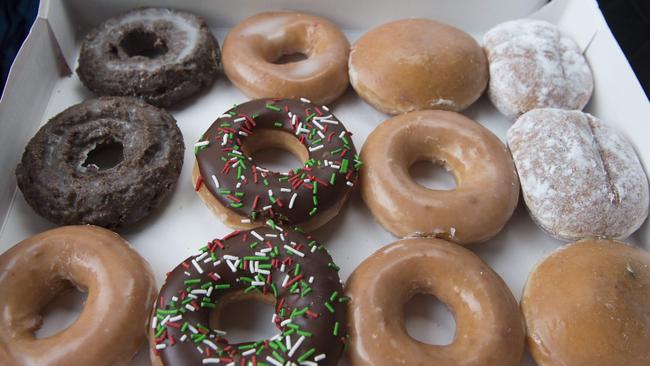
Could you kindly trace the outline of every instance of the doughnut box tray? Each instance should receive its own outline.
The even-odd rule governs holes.
[[[34,213],[16,187],[14,171],[26,144],[40,126],[60,111],[94,95],[79,82],[75,72],[80,44],[85,32],[107,18],[138,6],[160,6],[182,9],[204,16],[221,45],[228,29],[242,19],[266,10],[281,9],[307,11],[330,19],[342,28],[352,43],[370,28],[400,18],[423,17],[442,21],[464,30],[480,41],[484,32],[500,22],[515,18],[532,17],[551,21],[576,40],[588,60],[595,79],[595,93],[585,110],[618,129],[631,140],[642,160],[647,172],[650,168],[650,105],[630,67],[609,29],[595,0],[554,0],[549,3],[543,0],[460,0],[452,2],[441,0],[418,0],[403,2],[390,0],[322,1],[288,0],[243,0],[239,1],[167,0],[45,0],[28,38],[15,60],[0,105],[0,194],[0,254],[22,239],[55,226]],[[194,162],[193,145],[212,122],[232,105],[248,100],[222,73],[210,89],[170,109],[184,136],[186,148],[181,176],[170,197],[150,216],[134,226],[118,230],[151,265],[160,287],[167,272],[209,240],[223,236],[231,231],[216,218],[193,191],[191,171]],[[535,226],[520,199],[519,206],[502,232],[490,241],[470,247],[504,279],[518,300],[528,275],[539,259],[564,244],[547,235]],[[330,251],[344,280],[368,256],[383,246],[398,240],[376,223],[356,191],[347,205],[336,218],[313,233]],[[407,328],[411,335],[426,342],[440,344],[451,342],[454,332],[453,318],[440,303],[424,297],[416,297],[407,307]],[[329,107],[352,133],[355,145],[359,151],[370,132],[388,117],[367,104],[350,89]],[[39,336],[51,334],[71,323],[83,305],[83,294],[65,296],[52,305]],[[236,332],[244,332],[256,338],[269,336],[271,310],[257,303],[237,313],[232,320]],[[462,114],[483,124],[503,140],[512,121],[499,113],[485,95]],[[421,182],[436,186],[453,184],[452,178],[415,171]],[[646,223],[629,241],[650,250],[650,225]],[[147,350],[144,346],[130,365],[149,365]],[[251,324],[250,318],[263,325],[252,330],[238,329],[238,324]],[[526,354],[522,365],[534,366],[532,359]],[[349,365],[344,358],[341,365]]]

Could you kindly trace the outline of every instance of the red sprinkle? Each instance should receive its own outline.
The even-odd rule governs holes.
[[[201,187],[203,182],[203,179],[201,175],[199,175],[197,180],[195,184],[194,190],[198,192]]]

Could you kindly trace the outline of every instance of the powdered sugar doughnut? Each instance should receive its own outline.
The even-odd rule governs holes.
[[[540,227],[559,239],[574,240],[589,237],[626,238],[641,226],[648,214],[649,198],[648,179],[632,146],[624,137],[592,115],[581,112],[548,108],[533,110],[521,116],[508,132],[507,138],[521,182],[524,199],[532,217]]]
[[[490,79],[488,89],[488,95],[495,107],[504,114],[513,119],[530,110],[537,108],[551,107],[567,109],[583,109],[589,100],[593,90],[593,78],[587,62],[576,43],[570,38],[562,34],[556,25],[540,20],[522,19],[503,23],[488,31],[484,37],[484,46],[489,64]]]

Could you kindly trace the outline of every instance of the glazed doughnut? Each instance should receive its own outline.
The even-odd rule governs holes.
[[[357,93],[367,102],[382,112],[393,115],[423,109],[440,109],[458,111],[465,109],[479,98],[485,89],[488,81],[488,68],[485,54],[477,42],[465,32],[445,24],[426,19],[405,19],[384,24],[367,32],[353,46],[350,54],[349,63],[350,82]]]
[[[484,47],[489,63],[490,78],[488,90],[488,95],[495,107],[505,115],[513,119],[530,110],[537,108],[552,107],[564,109],[583,109],[589,100],[593,90],[593,78],[589,66],[578,45],[570,38],[562,34],[556,25],[541,20],[521,19],[503,23],[495,27],[484,35]]]
[[[163,201],[177,180],[183,163],[184,145],[182,136],[174,118],[167,112],[133,98],[115,97],[103,97],[96,99],[88,100],[68,108],[48,121],[29,142],[16,171],[17,183],[27,202],[37,213],[53,222],[63,224],[93,224],[111,228],[131,224],[145,217]],[[101,155],[102,151],[115,151],[121,160],[111,167],[101,167],[89,162],[89,156],[96,152]]]
[[[485,127],[455,112],[439,111],[417,111],[394,117],[382,123],[368,137],[360,154],[364,164],[361,170],[360,188],[362,197],[377,221],[385,228],[398,237],[419,236],[435,236],[442,237],[460,244],[468,244],[487,240],[499,232],[511,216],[517,204],[519,192],[519,184],[511,157],[503,143]],[[409,175],[409,167],[419,161],[429,161],[440,164],[453,173],[457,184],[454,190],[433,190],[420,185]]]
[[[0,316],[3,325],[0,329],[0,365],[46,366],[75,365],[126,365],[146,339],[148,322],[156,292],[155,280],[147,262],[131,249],[127,242],[111,231],[94,226],[67,226],[40,233],[19,243],[0,256]],[[46,338],[36,339],[34,333],[42,324],[41,310],[55,297],[73,286],[88,294],[83,309],[74,323],[58,333]]]
[[[530,275],[523,293],[522,308],[528,332],[527,343],[538,366],[560,365],[569,366],[591,365],[596,366],[644,366],[650,364],[650,319],[647,314],[650,307],[650,252],[616,241],[588,239],[562,247],[540,262]]]
[[[106,21],[86,35],[82,45],[77,72],[81,81],[91,90],[99,95],[139,97],[152,104],[162,106],[168,106],[193,95],[202,89],[212,84],[216,77],[219,67],[220,52],[218,44],[203,19],[185,12],[162,8],[138,8]]]
[[[347,281],[346,292],[349,296],[350,359],[353,366],[412,365],[467,366],[520,366],[524,347],[524,326],[517,303],[507,286],[499,276],[477,256],[463,247],[436,238],[413,238],[399,241],[381,249],[361,263]],[[407,334],[404,324],[404,306],[412,296],[419,293],[432,294],[446,305],[454,316],[456,324],[456,333],[451,344],[443,346],[431,345],[417,341]]]
[[[532,110],[521,116],[507,133],[507,140],[520,177],[524,200],[533,220],[545,231],[556,238],[568,241],[591,237],[624,238],[636,231],[643,223],[648,215],[648,208],[650,204],[648,179],[632,146],[621,134],[592,115],[578,111],[545,108]]]
[[[347,89],[348,83],[347,62],[350,46],[345,36],[337,26],[326,19],[305,13],[293,12],[266,12],[247,18],[235,26],[226,37],[223,47],[223,57],[224,71],[231,82],[250,98],[296,98],[305,97],[317,104],[328,104],[337,98]],[[297,53],[305,55],[306,59],[282,64],[282,58]]]
[[[248,102],[234,107],[216,120],[195,146],[196,161],[193,177],[195,189],[201,198],[226,225],[236,228],[248,229],[260,226],[269,218],[281,223],[291,223],[309,231],[324,224],[338,214],[356,184],[360,163],[350,134],[326,106],[317,106],[303,98],[299,100],[279,99],[262,99]],[[278,147],[290,151],[304,162],[304,166],[285,173],[271,171],[256,165],[251,156],[254,152],[269,147]]]
[[[256,365],[337,365],[347,343],[346,302],[337,267],[324,247],[308,236],[292,229],[287,231],[271,222],[270,226],[242,232],[233,232],[221,240],[215,239],[202,248],[199,253],[186,259],[169,274],[160,294],[154,312],[150,340],[154,366],[171,366],[211,364]],[[275,312],[272,320],[279,333],[270,339],[231,344],[224,332],[218,329],[219,314],[224,304],[241,296],[265,300],[274,304]]]

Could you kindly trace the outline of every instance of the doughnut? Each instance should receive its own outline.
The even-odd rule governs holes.
[[[507,140],[520,178],[524,201],[535,223],[549,234],[561,240],[571,241],[589,237],[620,238],[628,237],[642,225],[648,215],[649,199],[648,179],[632,146],[621,134],[592,115],[578,111],[571,111],[549,108],[532,110],[521,116],[507,133]]]
[[[348,85],[347,62],[350,46],[346,37],[336,25],[326,19],[305,13],[284,11],[276,11],[257,14],[242,21],[229,32],[223,44],[223,66],[228,79],[245,94],[251,98],[296,98],[303,97],[308,98],[318,104],[324,104],[332,102],[346,90]],[[301,53],[306,58],[301,60],[293,60],[287,58]]]
[[[347,301],[338,274],[338,268],[325,248],[308,235],[292,229],[284,229],[272,222],[268,226],[248,231],[236,231],[219,240],[212,240],[195,255],[188,258],[170,272],[161,290],[154,310],[150,340],[154,366],[222,364],[243,365],[337,365],[347,342],[346,311]],[[224,304],[239,298],[264,300],[273,304],[275,311],[272,320],[278,330],[277,334],[269,339],[230,344],[224,331],[219,329],[219,314]]]
[[[488,89],[488,96],[496,108],[505,115],[513,119],[528,111],[537,108],[552,107],[564,109],[583,109],[589,100],[593,90],[593,77],[588,64],[579,47],[571,38],[562,34],[557,26],[542,20],[520,19],[499,24],[484,35],[484,47],[488,58],[490,78]]]
[[[0,329],[0,365],[37,365],[44,366],[67,365],[126,365],[146,339],[149,317],[156,294],[155,281],[148,263],[121,238],[116,234],[103,228],[91,226],[66,226],[43,232],[20,242],[0,256],[0,317],[3,325]],[[76,321],[60,332],[46,338],[36,339],[34,333],[42,324],[41,312],[50,301],[67,290],[74,287],[88,294],[84,306]]]
[[[193,174],[193,182],[199,196],[227,226],[240,229],[249,229],[263,225],[267,219],[300,226],[308,232],[326,223],[338,214],[356,184],[359,169],[361,164],[349,132],[326,106],[317,106],[302,97],[300,100],[280,99],[262,99],[246,102],[231,109],[217,119],[203,135],[195,147],[196,161]],[[287,173],[270,171],[257,165],[252,157],[253,152],[270,147],[278,147],[293,153],[305,163],[302,167],[293,169]]]
[[[348,353],[352,366],[408,365],[471,366],[520,366],[524,347],[524,324],[516,301],[506,284],[492,269],[477,256],[465,248],[440,239],[430,238],[411,238],[399,241],[382,248],[361,263],[347,280],[346,293],[350,298],[348,308],[350,339],[350,349]],[[404,323],[404,306],[415,294],[429,294],[436,297],[449,308],[456,321],[456,333],[451,344],[443,346],[422,343],[408,336]]]
[[[382,112],[393,115],[423,109],[439,109],[457,111],[465,109],[479,98],[485,89],[488,82],[488,69],[486,57],[480,46],[471,36],[456,28],[429,19],[403,19],[384,24],[371,30],[362,36],[352,47],[349,60],[349,78],[354,90],[368,103]]]
[[[168,106],[193,95],[213,83],[219,70],[220,54],[219,46],[204,20],[194,15],[180,11],[162,8],[138,8],[106,21],[86,35],[82,43],[77,74],[84,85],[98,95],[139,97],[149,103],[160,106]]]
[[[519,192],[519,184],[511,157],[503,143],[485,127],[455,112],[443,111],[417,111],[394,117],[382,123],[368,136],[361,153],[361,158],[364,163],[360,173],[360,184],[361,196],[377,221],[386,229],[398,237],[419,236],[437,236],[463,245],[487,240],[497,234],[508,221],[517,205]],[[420,185],[409,175],[409,167],[418,161],[430,161],[441,165],[454,174],[457,186],[454,190],[433,190]]]
[[[184,147],[183,138],[174,118],[167,112],[136,99],[120,97],[102,97],[97,99],[88,100],[68,108],[48,121],[28,143],[21,160],[16,169],[17,184],[28,204],[40,215],[55,223],[62,224],[93,224],[110,228],[131,224],[147,216],[169,193],[179,176],[183,161]],[[113,167],[101,167],[89,161],[95,153],[100,155],[112,153],[120,159]]]
[[[532,355],[539,366],[563,365],[568,366],[590,365],[599,366],[644,366],[650,364],[650,319],[647,314],[650,307],[650,252],[614,240],[587,239],[562,247],[540,262],[530,275],[524,289],[522,307],[528,333],[527,342]]]

